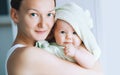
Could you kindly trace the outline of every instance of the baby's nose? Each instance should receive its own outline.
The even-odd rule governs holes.
[[[72,40],[72,35],[71,34],[67,34],[66,39],[71,40]]]

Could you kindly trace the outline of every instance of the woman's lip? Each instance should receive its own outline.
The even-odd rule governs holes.
[[[39,34],[43,34],[47,31],[45,30],[43,31],[35,31]]]

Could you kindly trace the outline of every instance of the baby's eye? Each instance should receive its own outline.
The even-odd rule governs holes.
[[[78,33],[74,32],[72,33],[76,35]]]
[[[66,31],[61,31],[62,34],[66,33],[64,32]]]

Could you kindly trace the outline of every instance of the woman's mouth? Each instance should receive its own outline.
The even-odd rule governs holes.
[[[47,30],[44,30],[40,31],[36,31],[37,34],[44,34],[48,31]]]

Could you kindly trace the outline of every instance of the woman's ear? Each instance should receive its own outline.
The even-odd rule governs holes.
[[[18,19],[18,13],[16,9],[12,8],[11,7],[10,13],[11,17],[16,24],[17,24],[19,20]]]

